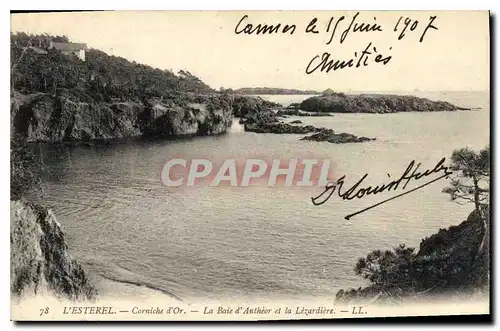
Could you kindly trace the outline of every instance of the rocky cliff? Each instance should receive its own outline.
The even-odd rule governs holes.
[[[219,96],[205,96],[202,102],[189,98],[178,100],[149,99],[142,102],[132,101],[126,102],[122,101],[116,102],[76,101],[71,93],[61,93],[57,95],[42,93],[37,93],[26,95],[14,91],[11,96],[11,134],[17,134],[30,142],[50,142],[102,140],[132,138],[146,135],[151,136],[166,136],[175,137],[201,135],[214,135],[224,133],[232,125],[232,109],[228,103],[221,101]]]
[[[44,207],[19,200],[10,202],[11,216],[10,214],[11,268],[10,274],[11,278],[11,293],[16,296],[49,294],[73,300],[96,298],[97,292],[89,282],[85,273],[81,266],[70,257],[63,230],[52,212]]]
[[[300,105],[300,109],[307,111],[342,113],[384,113],[407,112],[455,111],[458,110],[469,110],[466,108],[458,107],[447,102],[439,101],[432,101],[428,99],[407,95],[386,95],[370,94],[348,95],[341,93],[334,93],[330,95],[314,96],[303,101]]]
[[[226,94],[222,97],[230,103],[235,117],[244,118],[250,117],[258,114],[271,111],[273,109],[281,109],[283,105],[273,102],[269,101],[257,96],[249,96],[234,94]]]
[[[378,281],[364,288],[341,290],[336,294],[336,302],[343,303],[354,303],[379,301],[384,303],[407,298],[415,299],[425,297],[445,295],[467,295],[479,292],[486,294],[489,290],[489,240],[485,240],[485,246],[481,246],[485,233],[485,220],[474,210],[461,224],[445,229],[441,229],[436,233],[422,240],[418,252],[400,256],[385,260],[384,281]],[[380,253],[389,257],[394,256],[391,251]],[[489,211],[486,206],[483,215],[489,215]]]

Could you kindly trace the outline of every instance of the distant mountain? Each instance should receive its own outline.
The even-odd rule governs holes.
[[[257,95],[265,94],[272,95],[303,95],[320,94],[322,93],[314,90],[308,90],[288,89],[282,88],[260,87],[256,87],[252,88],[240,88],[233,91],[233,92],[238,94]]]

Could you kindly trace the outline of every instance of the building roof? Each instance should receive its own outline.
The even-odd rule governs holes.
[[[86,47],[87,47],[85,43],[69,43],[53,42],[52,45],[52,47],[58,50],[65,51],[77,51],[86,49]]]

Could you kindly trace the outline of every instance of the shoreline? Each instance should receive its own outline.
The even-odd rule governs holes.
[[[133,296],[137,296],[145,298],[148,298],[152,296],[157,297],[161,297],[167,300],[173,300],[176,298],[160,290],[154,289],[154,287],[133,282],[124,282],[99,275],[96,271],[89,267],[89,276],[91,276],[93,283],[99,290],[99,301],[101,296],[105,299],[108,298],[123,298]],[[154,142],[163,141],[182,141],[197,138],[206,138],[199,136],[194,137],[175,139],[151,139],[146,140],[142,139],[129,139],[118,141],[124,143],[140,141],[145,142],[150,141]],[[339,114],[339,117],[345,116],[346,117],[358,117],[357,114]],[[222,135],[231,135],[232,130],[228,131]],[[296,116],[291,116],[289,120],[301,118]],[[233,123],[238,123],[237,118],[233,119]],[[375,116],[380,114],[371,114]],[[130,293],[130,296],[126,294],[124,293]],[[421,115],[413,115],[417,117]],[[429,115],[433,117],[437,115]],[[363,115],[370,115],[368,114],[360,114]],[[174,301],[178,302],[180,301],[176,300]]]
[[[173,294],[165,293],[164,291],[156,289],[146,285],[133,282],[122,281],[111,279],[101,275],[94,270],[88,272],[91,282],[97,289],[99,293],[97,300],[120,299],[134,297],[141,299],[145,299],[156,298],[179,303],[183,302],[182,299]]]

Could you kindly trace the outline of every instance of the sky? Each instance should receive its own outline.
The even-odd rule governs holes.
[[[489,19],[487,11],[419,11],[391,12],[361,11],[358,15],[353,11],[321,11],[317,12],[297,11],[169,11],[112,11],[104,12],[11,14],[11,32],[44,33],[55,35],[66,35],[74,42],[81,42],[110,54],[162,69],[188,70],[214,88],[271,87],[323,90],[329,88],[339,91],[441,91],[489,90]],[[327,72],[320,70],[322,57],[325,52],[329,54],[329,59],[347,61],[354,57],[353,66]],[[259,24],[280,25],[279,33],[265,34],[248,34],[243,31],[248,23],[254,28]],[[380,25],[380,31],[354,31],[355,24],[369,26]],[[313,18],[317,18],[315,30],[319,33],[306,32],[306,28]],[[286,24],[296,26],[293,34],[281,32]],[[367,45],[370,53],[363,56],[360,66],[355,66]],[[387,64],[374,61],[377,54],[383,59],[391,56]],[[403,39],[397,40],[405,25],[405,18],[407,24]],[[337,22],[337,27],[331,43],[327,43]],[[341,42],[341,35],[347,29],[346,38]],[[310,70],[319,67],[308,75],[306,69]],[[436,17],[431,24],[431,15]],[[425,30],[424,39],[419,41]],[[329,21],[331,30],[327,31]]]

